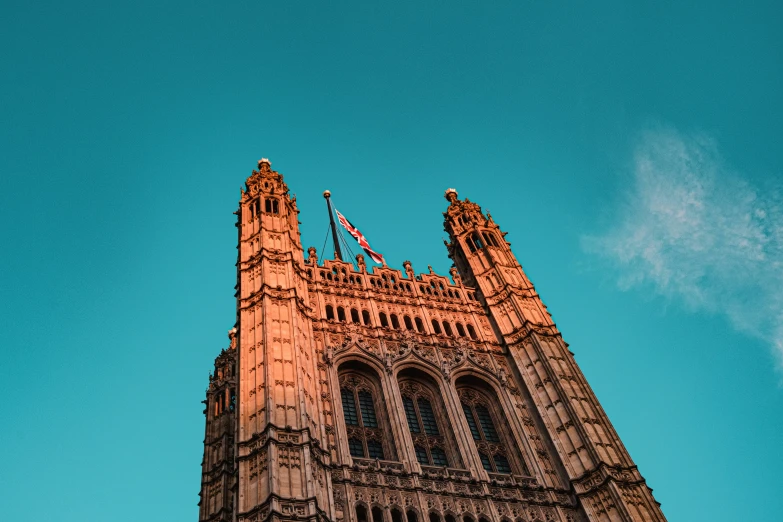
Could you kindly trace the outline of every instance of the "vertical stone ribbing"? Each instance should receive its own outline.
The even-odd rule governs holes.
[[[218,357],[208,393],[200,510],[200,522],[257,522],[314,519],[342,522],[402,522],[413,513],[419,522],[454,516],[455,521],[506,522],[520,519],[545,522],[630,521],[664,522],[663,515],[588,385],[535,290],[490,215],[450,190],[445,227],[450,235],[449,254],[455,261],[450,280],[431,270],[417,275],[408,261],[402,272],[385,266],[368,268],[360,254],[356,266],[340,259],[320,262],[311,246],[306,261],[299,236],[296,204],[281,176],[263,159],[248,180],[238,209],[237,320],[229,348]],[[378,424],[369,428],[345,421],[340,387],[359,384],[372,390]],[[412,429],[404,396],[423,392],[430,399],[441,435]],[[482,403],[498,428],[494,440],[474,433],[464,409]],[[370,437],[383,446],[383,459],[370,458],[367,438],[364,456],[352,456],[348,437]],[[433,444],[445,451],[447,466],[434,462]]]
[[[496,332],[506,348],[533,400],[538,416],[559,456],[561,467],[577,495],[590,520],[623,521],[666,521],[662,513],[568,349],[539,296],[514,256],[502,233],[489,214],[485,216],[478,204],[459,200],[456,191],[450,190],[445,194],[450,204],[446,213],[444,227],[450,235],[449,252],[463,278],[478,287]]]
[[[235,448],[236,398],[236,330],[232,329],[229,333],[230,344],[228,350],[223,350],[215,360],[214,373],[210,374],[209,385],[207,389],[204,412],[206,420],[202,469],[202,480],[199,507],[199,522],[227,522],[232,520],[234,507],[234,497],[236,490]]]
[[[327,513],[326,474],[323,469],[329,460],[321,449],[325,442],[321,429],[320,389],[311,322],[307,285],[304,276],[303,250],[300,242],[295,198],[291,198],[281,175],[272,170],[268,160],[262,160],[247,182],[247,191],[243,191],[239,212],[240,242],[238,299],[239,303],[239,390],[238,449],[239,477],[238,520],[264,520],[270,516],[278,520],[323,518]]]

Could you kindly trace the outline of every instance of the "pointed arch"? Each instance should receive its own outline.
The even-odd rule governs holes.
[[[459,336],[461,337],[465,337],[466,335],[465,330],[463,326],[460,322],[456,322],[456,324],[455,325]]]
[[[468,333],[471,339],[476,340],[477,340],[477,337],[476,332],[474,328],[471,324],[467,324],[467,327]]]
[[[414,330],[414,327],[410,317],[406,314],[403,318],[405,326],[407,330]]]
[[[343,419],[348,441],[348,449],[351,457],[386,460],[396,460],[396,453],[386,410],[387,401],[383,395],[383,389],[377,372],[365,363],[354,359],[343,362],[338,368],[338,373]]]
[[[367,508],[362,504],[357,503],[355,506],[355,513],[357,522],[369,522],[367,514]]]
[[[422,320],[418,317],[415,317],[415,322],[417,331],[420,333],[425,333],[424,325]]]
[[[413,366],[409,366],[396,373],[407,425],[414,447],[414,452],[419,463],[424,466],[433,466],[459,468],[463,467],[462,461],[439,384],[429,373]]]
[[[441,329],[439,324],[437,320],[436,319],[432,319],[432,325],[434,333],[440,335],[441,333]]]
[[[450,337],[453,337],[453,332],[451,326],[449,322],[444,320],[442,324],[443,324],[443,328],[446,335]]]
[[[503,410],[493,387],[484,380],[473,375],[464,375],[456,379],[455,384],[466,424],[474,442],[482,467],[489,473],[517,474],[528,475],[529,471],[525,462],[518,450],[519,446],[510,429]]]
[[[400,325],[399,320],[396,314],[391,314],[390,316],[392,327],[393,328],[398,330],[400,329]]]

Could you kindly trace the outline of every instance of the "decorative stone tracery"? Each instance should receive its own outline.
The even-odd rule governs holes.
[[[448,254],[455,264],[444,277],[431,268],[418,275],[408,260],[399,271],[386,265],[368,267],[363,255],[356,256],[356,265],[337,259],[319,260],[315,247],[304,250],[299,240],[298,209],[281,175],[263,158],[242,191],[237,219],[239,238],[236,327],[230,335],[230,347],[217,357],[205,400],[207,420],[199,520],[203,522],[238,521],[445,522],[665,522],[664,516],[591,391],[548,312],[490,214],[449,188],[444,222]]]

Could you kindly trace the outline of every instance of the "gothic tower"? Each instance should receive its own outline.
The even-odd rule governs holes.
[[[386,266],[369,268],[360,254],[355,264],[338,259],[319,261],[312,246],[305,259],[298,227],[296,202],[268,160],[261,160],[243,190],[238,212],[237,323],[229,335],[231,344],[217,359],[206,397],[206,430],[199,520],[243,522],[321,520],[339,522],[662,522],[666,519],[595,397],[542,302],[490,215],[449,188],[444,226],[449,235],[448,252],[455,264],[447,278],[430,271],[417,275],[408,260],[401,271]]]

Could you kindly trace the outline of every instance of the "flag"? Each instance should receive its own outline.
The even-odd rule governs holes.
[[[340,212],[335,209],[340,224],[352,235],[367,254],[377,263],[383,263],[383,256],[370,248],[369,244],[364,235],[345,218]]]

